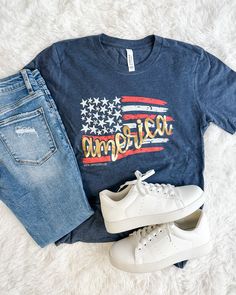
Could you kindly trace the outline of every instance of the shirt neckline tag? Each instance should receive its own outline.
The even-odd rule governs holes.
[[[131,49],[126,49],[127,55],[127,60],[128,68],[129,72],[131,72],[135,71],[134,59],[133,54],[133,50]]]

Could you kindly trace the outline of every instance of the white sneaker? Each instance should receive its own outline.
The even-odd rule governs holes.
[[[145,227],[134,232],[127,237],[114,243],[111,247],[109,253],[111,264],[120,269],[129,272],[139,272],[139,273],[156,271],[181,261],[199,257],[205,255],[211,251],[212,247],[206,215],[199,209],[187,217],[174,223],[170,223],[161,225],[154,225]]]
[[[115,192],[104,190],[100,192],[99,197],[100,195],[101,208],[106,228],[109,233],[116,233],[152,224],[160,224],[169,222],[180,219],[190,214],[199,208],[204,202],[204,195],[202,189],[195,185],[189,185],[176,187],[169,184],[153,184],[142,181],[155,173],[155,170],[151,170],[142,175],[140,171],[135,172],[137,179],[132,181],[128,181],[120,187],[128,186],[121,191]]]

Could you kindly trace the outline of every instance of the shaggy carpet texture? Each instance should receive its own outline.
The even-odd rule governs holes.
[[[110,264],[108,258],[108,250],[111,244],[92,244],[78,243],[71,245],[62,245],[58,247],[51,245],[43,249],[39,248],[26,233],[24,229],[7,207],[1,201],[0,206],[0,295],[33,295],[76,294],[83,295],[94,294],[137,295],[141,294],[170,295],[186,294],[217,295],[232,295],[236,294],[236,170],[236,135],[230,135],[212,124],[205,134],[205,191],[207,199],[205,210],[209,220],[214,246],[212,253],[200,259],[189,261],[184,269],[179,269],[173,266],[157,272],[148,274],[130,274],[114,269]],[[140,1],[130,0],[86,0],[80,1],[72,0],[50,1],[22,0],[8,1],[0,0],[0,78],[5,77],[17,71],[48,45],[59,40],[104,32],[109,35],[131,39],[141,38],[151,33],[199,45],[218,57],[236,71],[236,1],[231,0],[158,0]]]

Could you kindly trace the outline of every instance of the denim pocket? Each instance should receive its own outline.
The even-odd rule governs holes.
[[[17,163],[21,164],[36,165],[40,165],[52,156],[56,151],[57,147],[52,134],[46,118],[42,107],[29,112],[22,113],[0,120],[0,139],[3,143],[12,157],[14,158]]]

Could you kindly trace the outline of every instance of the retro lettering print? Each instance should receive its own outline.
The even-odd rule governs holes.
[[[135,96],[125,96],[117,97],[113,98],[100,97],[94,98],[82,99],[81,105],[82,135],[82,145],[83,155],[82,162],[87,165],[98,164],[119,160],[125,157],[141,153],[160,152],[164,150],[164,146],[168,143],[173,132],[173,124],[174,120],[168,113],[167,101],[155,98]]]

